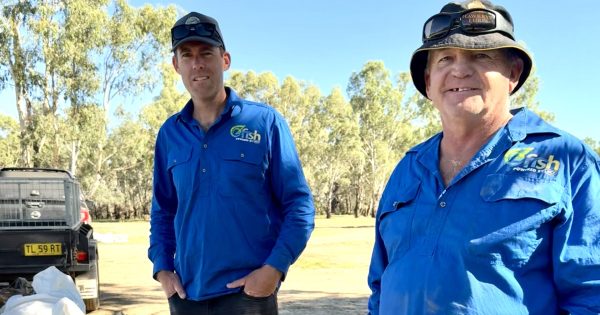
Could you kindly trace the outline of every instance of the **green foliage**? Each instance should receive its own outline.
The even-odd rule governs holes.
[[[415,118],[412,123],[418,128],[415,131],[420,139],[425,139],[429,138],[442,130],[441,121],[437,110],[433,105],[431,101],[423,96],[419,92],[415,92],[411,97],[408,103],[415,107]]]
[[[123,0],[115,0],[115,9],[106,24],[107,32],[103,32],[101,41],[104,45],[96,58],[102,62],[96,64],[103,78],[101,84],[102,105],[108,113],[110,109],[110,102],[116,95],[135,95],[153,88],[157,82],[155,73],[157,67],[169,53],[170,41],[170,28],[176,16],[175,8],[171,6],[164,9],[156,9],[148,5],[135,9],[131,7]]]
[[[374,217],[377,202],[383,190],[386,178],[401,155],[405,146],[403,137],[410,134],[410,123],[412,116],[408,110],[402,104],[406,85],[402,78],[399,82],[399,87],[394,86],[390,78],[389,72],[381,61],[372,61],[366,63],[361,72],[352,74],[347,90],[351,105],[358,118],[358,125],[362,152],[365,162],[362,169],[357,169],[353,176],[352,183],[359,201],[364,201],[366,211]]]
[[[170,52],[169,30],[176,16],[176,8],[130,7],[125,0],[60,0],[51,2],[30,0],[1,0],[0,40],[0,88],[14,88],[19,121],[0,114],[0,166],[37,166],[69,169],[78,176],[88,197],[98,205],[93,216],[119,218],[144,217],[148,215],[152,194],[152,172],[155,136],[163,122],[181,109],[190,98],[188,93],[180,90],[180,78],[168,61]],[[382,62],[372,60],[350,76],[345,96],[338,87],[324,96],[318,87],[288,76],[281,81],[271,72],[260,73],[232,71],[226,83],[244,98],[269,104],[278,110],[289,123],[319,214],[353,214],[357,216],[373,215],[389,174],[408,149],[441,130],[439,115],[430,102],[413,89],[408,73],[391,74]],[[111,107],[116,98],[131,99],[160,85],[160,93],[135,116],[117,107],[119,123],[111,124]],[[534,73],[512,100],[514,107],[526,106],[551,121],[554,115],[540,110],[536,95],[540,79]],[[587,142],[598,152],[600,143],[588,138]]]
[[[186,92],[182,92],[177,89],[177,83],[181,80],[171,64],[163,63],[161,66],[161,74],[163,86],[158,97],[150,104],[142,108],[140,115],[140,119],[144,126],[152,132],[156,134],[164,121],[169,117],[179,111],[190,98],[189,94]]]
[[[600,141],[595,140],[589,137],[584,138],[584,142],[588,145],[599,155],[600,155]]]
[[[137,157],[152,158],[138,150],[122,150],[129,145],[119,142],[113,133],[134,135],[139,139],[151,138],[152,131],[144,127],[138,136],[141,124],[133,121],[109,131],[110,103],[117,96],[132,98],[143,91],[153,88],[160,78],[154,74],[159,64],[169,53],[170,28],[176,17],[175,7],[157,8],[147,5],[140,8],[130,7],[125,0],[72,0],[42,1],[28,0],[18,1],[0,0],[2,11],[0,27],[0,88],[14,87],[19,118],[17,129],[2,120],[2,136],[0,146],[7,148],[0,157],[0,163],[22,166],[48,167],[68,169],[77,174],[90,198],[112,203],[111,208],[131,207],[126,195],[131,191],[116,192],[116,187],[131,175],[118,172],[123,168],[134,169],[140,164]],[[121,158],[122,152],[136,152],[133,160]],[[145,140],[143,148],[152,153],[149,142]],[[111,166],[116,161],[123,165],[116,169]],[[149,177],[146,168],[142,175]],[[127,132],[119,128],[133,129]]]
[[[19,157],[19,129],[18,122],[11,117],[7,116],[3,114],[0,114],[0,167],[9,167],[17,165]]]
[[[554,114],[540,109],[540,103],[536,100],[536,96],[539,89],[539,85],[540,79],[535,73],[535,69],[533,69],[528,79],[519,90],[515,94],[511,96],[511,102],[512,108],[526,107],[533,111],[546,121],[549,122],[553,122],[555,118]]]
[[[344,194],[352,190],[351,183],[352,170],[361,168],[364,164],[364,157],[360,148],[360,142],[358,118],[353,111],[351,106],[344,98],[341,91],[337,87],[315,107],[308,129],[311,142],[310,150],[306,155],[305,169],[310,169],[308,179],[313,191],[318,208],[325,212],[329,218],[332,213],[349,212],[344,202]]]

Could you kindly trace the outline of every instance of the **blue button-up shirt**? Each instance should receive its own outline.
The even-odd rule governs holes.
[[[241,99],[231,89],[226,88],[228,96],[223,112],[206,133],[193,117],[193,104],[191,99],[181,112],[169,118],[159,130],[155,147],[154,179],[149,256],[154,265],[154,274],[162,270],[177,271],[190,300],[201,300],[238,291],[226,288],[226,284],[244,276],[265,264],[271,265],[285,274],[303,250],[314,227],[314,207],[311,194],[306,182],[290,131],[283,117],[270,106]]]
[[[368,279],[372,294],[369,300],[369,313],[385,315],[412,314],[558,314],[564,311],[574,314],[598,314],[600,310],[600,163],[597,155],[577,139],[547,124],[531,111],[522,109],[515,112],[510,122],[496,133],[446,188],[438,167],[439,146],[442,135],[437,135],[409,151],[392,174],[380,202],[376,220],[376,237]]]

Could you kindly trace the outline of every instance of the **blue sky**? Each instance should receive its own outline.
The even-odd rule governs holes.
[[[288,75],[318,85],[323,94],[328,94],[334,86],[340,86],[344,92],[352,72],[359,71],[368,60],[382,60],[393,75],[407,70],[412,52],[420,45],[423,22],[449,1],[432,0],[416,1],[380,0],[362,1],[340,0],[270,0],[154,1],[130,0],[130,5],[137,6],[147,3],[159,6],[176,5],[182,15],[193,10],[212,16],[219,21],[226,45],[232,56],[232,69],[241,71],[272,72],[281,80]],[[587,136],[600,140],[600,108],[594,94],[600,88],[596,86],[600,72],[600,60],[597,56],[600,25],[595,18],[600,10],[600,0],[582,0],[574,2],[561,2],[538,0],[505,0],[494,2],[507,8],[513,17],[516,37],[525,43],[532,54],[541,83],[538,98],[543,109],[557,114],[555,125],[579,137]],[[5,91],[0,94],[0,106],[3,112],[16,116],[14,98],[10,92]],[[144,101],[127,101],[126,109],[134,114],[144,105]],[[147,100],[159,93],[158,89],[142,98]]]

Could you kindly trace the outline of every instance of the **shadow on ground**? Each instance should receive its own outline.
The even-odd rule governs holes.
[[[160,288],[150,288],[142,290],[137,286],[124,286],[108,284],[102,285],[101,292],[101,301],[103,305],[113,305],[111,304],[119,305],[136,304],[159,303],[163,293]]]
[[[281,315],[351,315],[366,314],[367,302],[368,297],[355,294],[340,294],[328,292],[290,290],[284,290],[278,296]]]
[[[141,288],[138,286],[126,286],[110,284],[102,284],[100,296],[100,309],[87,315],[133,315],[137,314],[142,315],[156,315],[169,314],[167,302],[160,287],[146,288]]]
[[[357,315],[366,313],[367,297],[354,294],[340,294],[328,292],[289,290],[282,290],[278,295],[280,315]],[[143,290],[138,287],[111,285],[102,286],[100,310],[88,314],[91,315],[169,315],[167,301],[163,298],[161,288],[150,288]]]

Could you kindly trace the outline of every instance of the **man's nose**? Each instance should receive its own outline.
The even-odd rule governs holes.
[[[203,62],[202,62],[200,58],[195,58],[192,64],[192,68],[195,70],[203,70],[205,66]]]
[[[452,66],[451,70],[451,74],[456,77],[458,78],[462,78],[467,77],[473,74],[473,70],[472,63],[469,59],[464,56],[460,56],[455,59],[455,61]]]

